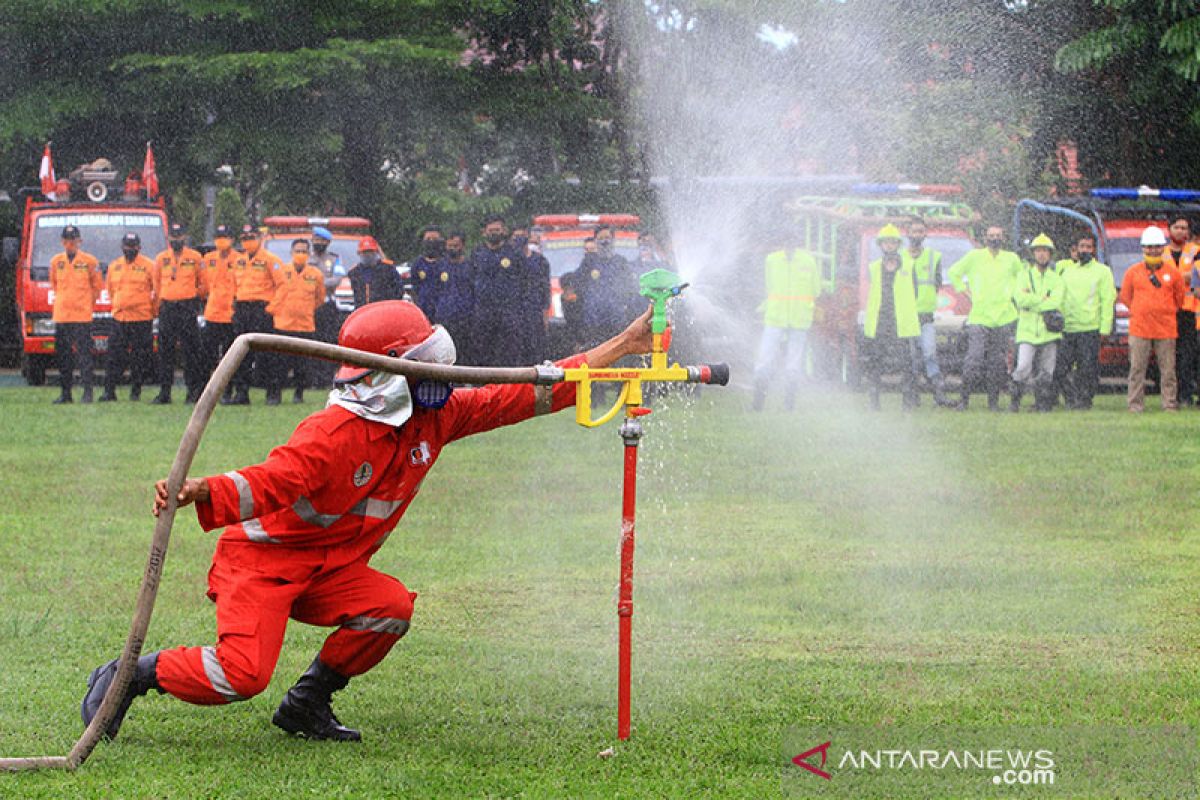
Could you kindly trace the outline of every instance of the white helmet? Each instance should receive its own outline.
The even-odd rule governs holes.
[[[1142,232],[1140,243],[1141,247],[1154,246],[1166,246],[1167,241],[1162,229],[1156,226],[1149,226]]]

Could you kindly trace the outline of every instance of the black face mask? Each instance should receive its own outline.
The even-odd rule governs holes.
[[[181,251],[184,247],[184,243],[182,240],[178,240],[172,239],[169,243],[172,250],[177,253]]]
[[[435,239],[433,240],[423,240],[423,252],[426,257],[431,258],[437,258],[441,256],[445,249],[444,241]]]
[[[607,254],[612,252],[613,248],[613,240],[597,240],[597,247],[599,252]]]
[[[455,249],[447,249],[446,254],[450,260],[456,261],[462,258],[464,254],[464,249],[453,248]]]
[[[1093,254],[1089,252],[1080,252],[1078,255],[1078,261],[1081,265],[1085,265],[1089,263],[1093,260]]]
[[[516,237],[513,237],[512,241],[513,247],[519,250],[523,250],[528,242],[528,237],[520,236]]]
[[[313,243],[313,252],[317,255],[321,255],[325,253],[327,249],[327,243],[322,240],[318,240]]]
[[[503,243],[506,237],[504,233],[490,233],[485,236],[487,242],[492,245],[499,245]]]
[[[360,258],[361,262],[364,266],[371,267],[377,266],[380,260],[378,253],[368,252],[364,252]]]
[[[122,251],[127,260],[132,261],[137,257],[139,253],[139,249],[133,248],[123,248]]]
[[[986,239],[986,245],[989,249],[993,249],[998,250],[1002,248],[1003,244],[1003,239]]]

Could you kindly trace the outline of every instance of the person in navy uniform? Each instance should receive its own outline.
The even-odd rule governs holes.
[[[578,268],[560,277],[560,284],[563,288],[563,317],[576,328],[571,335],[573,342],[583,341],[599,332],[619,329],[626,314],[640,305],[637,276],[627,260],[615,251],[614,230],[606,225],[595,232],[596,252],[585,254]]]
[[[522,252],[526,243],[520,242],[520,250],[509,241],[504,218],[496,214],[485,219],[482,229],[484,242],[474,250],[470,261],[474,287],[473,339],[476,359],[481,366],[514,366],[538,363],[544,358],[545,342],[545,322],[544,311],[548,294],[548,278],[540,272],[540,265],[531,265]]]
[[[429,319],[447,329],[457,343],[460,364],[476,364],[471,348],[471,320],[474,307],[474,285],[465,251],[465,235],[454,230],[440,242],[442,255],[434,261],[423,256],[413,261],[411,280],[414,289],[415,301]]]

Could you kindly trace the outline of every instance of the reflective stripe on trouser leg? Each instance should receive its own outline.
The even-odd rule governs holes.
[[[410,621],[394,617],[373,617],[364,615],[352,618],[343,623],[341,627],[328,637],[320,653],[321,660],[340,674],[350,677],[364,673],[379,663],[408,630]]]
[[[159,657],[157,676],[159,684],[164,691],[186,702],[203,705],[223,704],[245,699],[237,693],[229,683],[224,670],[217,657],[215,647],[183,647],[162,651]]]

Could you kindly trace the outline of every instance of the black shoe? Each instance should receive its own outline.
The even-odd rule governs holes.
[[[195,404],[199,400],[201,393],[197,391],[189,391],[186,396],[185,400],[185,404]]]
[[[118,400],[118,398],[115,391],[110,390],[106,390],[99,399],[99,402],[103,403],[110,402],[114,402]]]
[[[270,406],[278,406],[281,402],[281,393],[277,391],[273,392],[269,391],[266,396],[265,405]]]
[[[161,405],[171,404],[171,397],[170,393],[164,392],[160,392],[151,402],[152,404]]]
[[[53,404],[69,404],[73,403],[73,399],[71,393],[68,391],[63,391],[57,399],[53,401]]]
[[[81,398],[81,403],[86,404],[91,404],[93,401],[93,392],[92,387],[89,386],[85,388]]]
[[[228,396],[221,401],[223,405],[250,405],[248,390],[237,390],[232,396]]]
[[[134,402],[140,401],[141,393],[141,386],[134,386],[131,390],[130,396],[130,400]]]
[[[116,715],[105,731],[105,736],[109,739],[115,739],[125,716],[134,698],[145,694],[152,689],[162,691],[158,684],[156,676],[156,667],[159,653],[155,652],[140,657],[137,662],[134,675],[120,704]],[[98,712],[105,695],[116,675],[118,659],[115,659],[93,670],[87,681],[88,689],[81,703],[81,717],[86,728]]]
[[[349,680],[323,664],[318,657],[288,692],[271,719],[273,724],[294,735],[314,740],[361,741],[361,732],[343,726],[332,712],[330,703],[332,693],[345,687]]]
[[[292,401],[295,404],[301,404],[304,402],[303,391],[301,390],[295,390]]]

